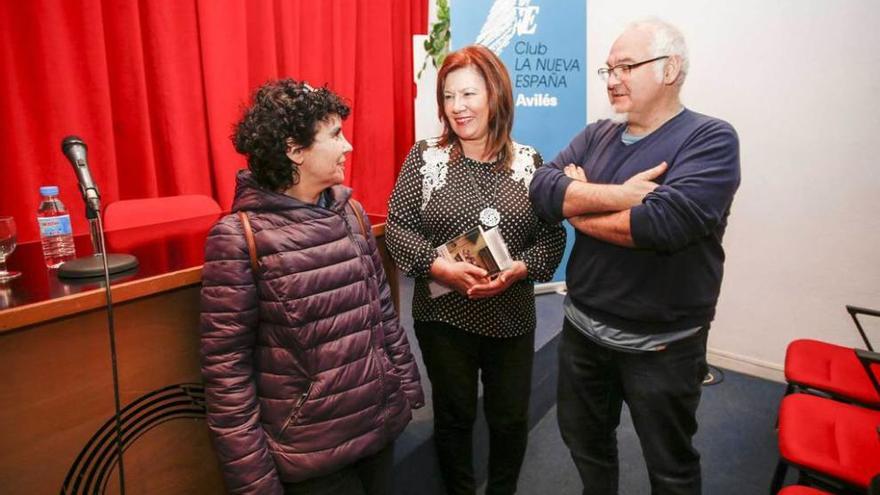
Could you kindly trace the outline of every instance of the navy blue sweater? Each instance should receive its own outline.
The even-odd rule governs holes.
[[[660,333],[685,329],[707,324],[713,319],[723,273],[724,251],[721,244],[734,194],[740,182],[739,145],[735,130],[725,122],[686,109],[640,141],[627,146],[620,141],[625,125],[603,120],[587,126],[553,161],[535,171],[530,188],[530,197],[537,214],[548,221],[557,222],[563,219],[562,208],[565,192],[571,181],[561,170],[570,163],[582,165],[590,183],[621,184],[634,175],[666,161],[670,167],[658,181],[660,186],[645,197],[642,204],[631,209],[631,234],[636,248],[613,245],[577,232],[574,248],[567,266],[567,284],[570,297],[577,308],[603,323],[628,331],[640,333]]]

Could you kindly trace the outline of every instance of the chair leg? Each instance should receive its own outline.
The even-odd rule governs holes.
[[[788,465],[780,457],[780,459],[776,467],[770,488],[770,495],[776,495],[781,489],[784,482],[787,471]]]
[[[801,392],[802,390],[801,388],[792,383],[787,383],[786,389],[784,393],[783,399],[789,395],[796,392]],[[779,424],[779,416],[777,410],[777,415],[774,424],[774,430],[778,430]]]

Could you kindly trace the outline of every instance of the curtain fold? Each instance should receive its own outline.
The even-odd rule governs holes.
[[[62,137],[77,133],[89,146],[89,164],[105,205],[117,200],[184,194],[206,194],[215,197],[224,209],[232,203],[235,170],[245,167],[245,160],[234,151],[229,137],[252,90],[267,80],[288,76],[331,88],[349,101],[354,111],[343,127],[354,147],[346,179],[369,212],[383,213],[399,167],[413,139],[413,82],[411,35],[426,31],[427,0],[161,0],[145,2],[134,0],[35,0],[24,2],[2,2],[0,9],[0,149],[4,150],[0,214],[15,216],[21,242],[38,238],[36,215],[39,185],[59,185],[78,234],[88,231],[74,174],[59,149]]]

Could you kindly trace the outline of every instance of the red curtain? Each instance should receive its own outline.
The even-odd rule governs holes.
[[[246,166],[244,159],[234,152],[229,136],[252,90],[269,79],[291,77],[319,86],[325,84],[349,100],[354,110],[343,128],[354,147],[346,179],[369,212],[384,213],[394,180],[413,139],[413,72],[411,35],[426,31],[427,0],[78,0],[0,1],[0,149],[3,157],[0,184],[0,215],[14,215],[22,242],[38,238],[35,217],[41,185],[57,185],[74,221],[75,234],[88,231],[73,171],[60,150],[60,141],[68,134],[77,134],[87,143],[92,174],[101,191],[104,206],[115,200],[186,194],[208,194],[227,209],[232,201],[235,171]]]

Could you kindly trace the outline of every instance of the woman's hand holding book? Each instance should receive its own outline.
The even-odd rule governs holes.
[[[430,270],[430,274],[432,278],[452,288],[463,295],[468,295],[469,288],[490,282],[487,276],[487,271],[468,262],[454,262],[447,260],[442,257],[438,257],[432,264]]]

